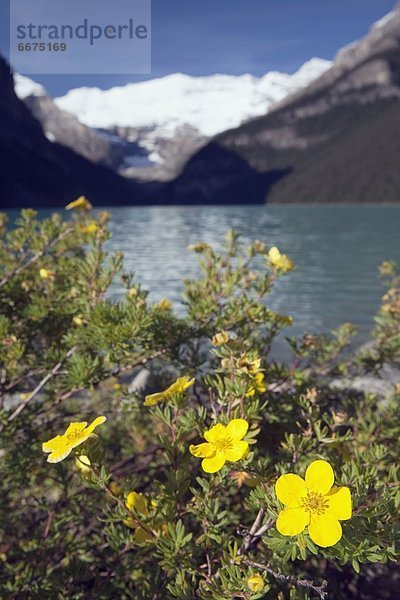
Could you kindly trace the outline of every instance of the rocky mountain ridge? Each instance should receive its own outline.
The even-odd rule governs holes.
[[[189,157],[206,144],[209,138],[256,116],[265,114],[274,104],[304,86],[317,77],[331,65],[329,61],[313,58],[292,75],[271,71],[259,79],[250,75],[235,76],[215,75],[204,77],[194,77],[178,73],[147,81],[115,87],[107,90],[86,87],[71,90],[63,97],[51,99],[41,85],[21,76],[16,76],[16,91],[40,122],[51,139],[69,147],[91,160],[110,166],[126,177],[137,177],[143,180],[167,181],[173,179],[185,164]]]
[[[182,173],[165,193],[177,202],[189,198],[191,202],[228,202],[228,197],[246,181],[247,197],[243,201],[295,202],[400,202],[400,176],[398,165],[400,152],[400,5],[387,18],[376,24],[364,38],[339,52],[331,68],[304,89],[284,100],[265,116],[253,120],[235,129],[222,133],[190,159]]]

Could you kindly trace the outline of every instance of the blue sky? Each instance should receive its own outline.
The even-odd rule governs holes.
[[[152,78],[175,72],[182,72],[193,75],[207,75],[215,73],[241,74],[250,73],[259,76],[270,70],[292,72],[313,56],[332,59],[339,48],[365,34],[372,23],[390,11],[395,4],[394,0],[152,0]],[[70,88],[85,85],[106,88],[146,78],[120,75],[53,75],[31,77],[43,84],[52,95],[64,94]],[[2,0],[0,10],[0,53],[8,55],[8,25],[9,19],[7,3]],[[68,1],[73,11],[73,2]]]

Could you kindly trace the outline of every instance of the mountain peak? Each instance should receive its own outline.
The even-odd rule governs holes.
[[[398,18],[400,18],[400,3],[398,3],[393,10],[388,13],[382,17],[372,25],[371,30],[370,28],[371,31],[379,29],[384,28],[388,25],[389,25]]]
[[[181,126],[190,126],[202,136],[211,137],[225,130],[238,126],[249,119],[266,113],[272,105],[280,101],[289,94],[305,86],[329,68],[331,62],[321,59],[313,58],[302,66],[295,74],[290,74],[271,72],[260,78],[247,74],[237,76],[218,74],[201,77],[195,77],[179,73],[172,74],[159,78],[112,88],[104,91],[97,88],[80,88],[69,91],[64,97],[55,98],[55,102],[60,108],[73,114],[83,123],[91,127],[109,129],[114,127],[135,128],[157,128],[162,130],[162,137],[172,138]]]

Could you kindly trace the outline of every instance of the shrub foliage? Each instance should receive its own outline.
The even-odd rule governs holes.
[[[202,242],[190,248],[199,255],[201,273],[196,280],[184,281],[185,317],[178,317],[167,299],[154,305],[131,273],[123,273],[123,257],[107,255],[108,213],[91,214],[84,206],[67,221],[57,214],[40,221],[32,210],[23,210],[15,226],[8,228],[4,214],[0,219],[0,597],[49,599],[112,598],[156,599],[297,598],[394,598],[399,535],[399,420],[400,383],[394,381],[386,395],[357,390],[352,383],[367,372],[376,377],[400,367],[400,280],[392,263],[386,263],[380,268],[388,286],[373,330],[373,342],[356,353],[348,350],[355,330],[347,323],[330,335],[305,335],[297,339],[290,338],[291,318],[268,308],[268,296],[276,281],[294,267],[289,259],[258,240],[245,247],[235,233],[229,232],[221,252]],[[336,485],[350,489],[353,516],[341,516],[341,539],[326,547],[313,542],[311,522],[295,535],[282,535],[275,524],[284,506],[276,494],[278,477],[292,473],[303,478],[307,468],[316,460],[332,465]],[[276,337],[287,336],[293,358],[285,365],[273,359]],[[57,463],[47,462],[49,439],[65,457]],[[100,415],[108,419],[86,435],[82,428]],[[117,280],[123,291],[117,300],[111,299],[108,288]],[[324,485],[319,472],[315,489]]]

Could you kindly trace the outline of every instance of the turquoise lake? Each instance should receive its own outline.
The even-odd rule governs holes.
[[[344,322],[351,322],[359,328],[359,343],[367,338],[384,289],[379,278],[378,267],[383,260],[400,260],[400,206],[372,205],[360,206],[278,205],[272,206],[174,207],[112,208],[111,228],[113,233],[111,249],[124,251],[126,268],[135,272],[137,278],[150,292],[154,301],[166,296],[175,302],[178,311],[183,277],[195,277],[198,273],[196,255],[187,251],[187,245],[200,241],[205,241],[219,246],[227,229],[233,228],[242,234],[244,241],[259,239],[270,245],[276,245],[296,262],[297,270],[282,278],[271,296],[271,308],[294,317],[296,323],[286,331],[291,335],[306,332],[329,331]]]
[[[124,251],[126,270],[135,272],[137,280],[151,292],[150,297],[154,302],[165,296],[173,300],[178,314],[184,310],[180,303],[183,278],[195,277],[199,273],[195,254],[187,251],[188,244],[204,241],[220,246],[224,235],[232,227],[242,234],[243,240],[260,239],[268,245],[276,245],[296,262],[297,270],[281,279],[270,297],[270,307],[295,318],[294,326],[286,330],[288,335],[310,332],[329,331],[344,322],[351,322],[359,328],[358,344],[367,339],[384,290],[379,278],[378,267],[383,260],[397,260],[400,264],[400,206],[380,205],[328,205],[293,205],[245,206],[156,207],[112,207],[110,251]],[[122,291],[115,285],[111,294],[117,298]]]

